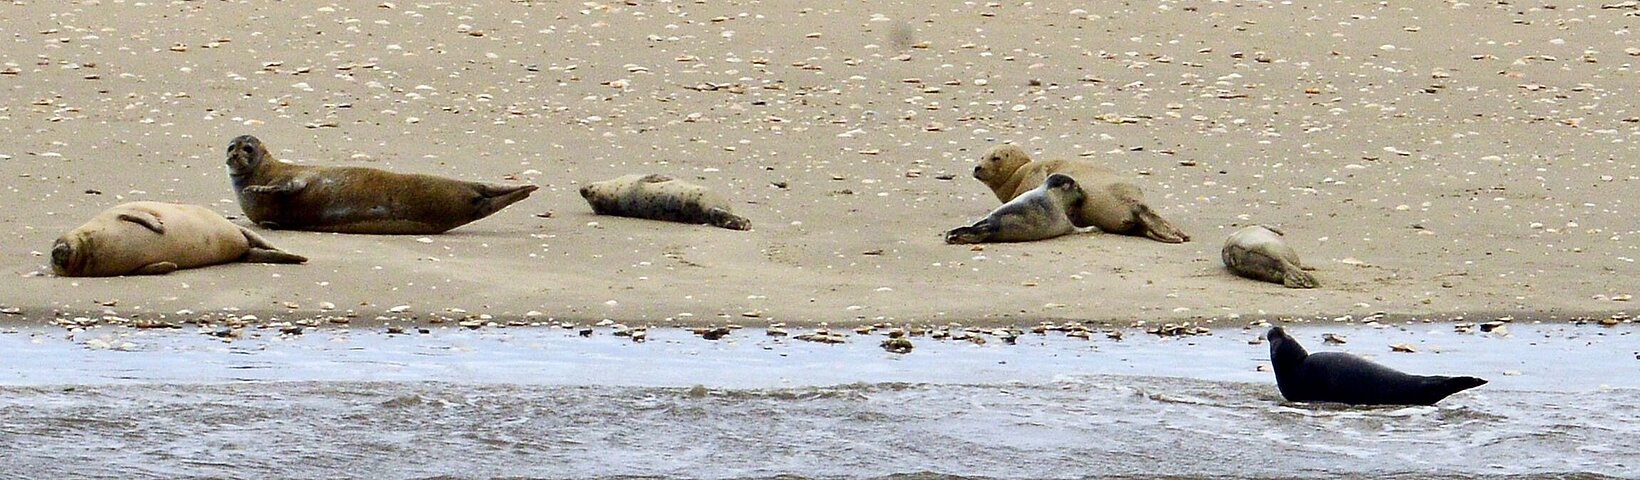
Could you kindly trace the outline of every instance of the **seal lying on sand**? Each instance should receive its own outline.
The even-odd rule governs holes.
[[[372,234],[436,234],[481,219],[525,198],[539,188],[534,185],[503,185],[465,181],[423,174],[404,174],[363,167],[328,167],[296,165],[275,160],[257,137],[245,135],[233,139],[227,148],[227,162],[233,187],[247,218],[265,228]]]
[[[973,177],[987,185],[1002,202],[1007,202],[1040,185],[1049,175],[1057,173],[1072,176],[1080,185],[1087,198],[1079,207],[1070,211],[1071,222],[1078,227],[1092,226],[1109,233],[1140,235],[1166,243],[1184,243],[1191,238],[1154,212],[1145,202],[1140,188],[1110,169],[1094,162],[1077,160],[1054,160],[1034,161],[1019,147],[1012,145],[999,145],[986,153],[974,169]]]
[[[1334,402],[1362,405],[1432,405],[1455,393],[1486,384],[1486,380],[1474,377],[1423,376],[1407,374],[1350,354],[1338,352],[1325,352],[1310,354],[1280,327],[1272,327],[1266,335],[1270,345],[1270,355],[1279,390],[1285,399],[1296,402]]]
[[[1067,213],[1085,202],[1084,191],[1071,176],[1056,173],[1051,175],[1039,186],[1015,197],[993,211],[988,216],[969,226],[955,228],[946,233],[945,240],[948,244],[957,244],[999,242],[1021,242],[1052,238],[1072,232],[1076,229]]]
[[[1255,225],[1240,229],[1228,237],[1221,251],[1221,259],[1228,269],[1241,277],[1282,284],[1289,288],[1316,288],[1320,283],[1307,271],[1314,269],[1302,264],[1295,251],[1283,242],[1283,232],[1272,227]]]
[[[84,224],[60,237],[53,245],[51,259],[52,270],[59,276],[87,277],[141,274],[164,274],[177,270],[233,262],[270,263],[304,263],[307,258],[279,250],[258,235],[201,206],[153,202],[133,202],[116,206],[100,213]]]
[[[639,218],[697,224],[707,224],[734,230],[750,230],[750,220],[733,214],[728,201],[705,187],[684,182],[669,176],[657,174],[632,174],[604,181],[590,183],[580,188],[579,192],[597,214]]]

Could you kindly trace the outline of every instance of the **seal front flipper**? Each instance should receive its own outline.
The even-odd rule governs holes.
[[[138,211],[139,212],[128,212],[117,215],[119,220],[135,223],[144,227],[158,234],[165,234],[165,229],[163,223],[158,217],[151,213]]]
[[[1148,206],[1148,205],[1142,204],[1135,205],[1134,213],[1145,236],[1154,240],[1166,243],[1184,243],[1190,241],[1190,236],[1157,214]]]
[[[715,226],[728,229],[745,231],[751,228],[749,219],[743,218],[721,208],[712,208],[707,211],[708,222]]]
[[[164,275],[175,271],[179,268],[177,264],[172,262],[158,262],[141,267],[132,273],[139,275]]]
[[[282,183],[263,185],[252,185],[244,187],[242,191],[247,193],[264,194],[293,194],[302,190],[307,186],[307,182],[300,179],[293,179]]]

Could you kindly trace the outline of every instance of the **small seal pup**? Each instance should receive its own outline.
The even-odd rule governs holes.
[[[1039,186],[1011,199],[982,219],[971,225],[952,229],[945,234],[946,244],[959,244],[999,242],[1021,242],[1053,238],[1075,231],[1076,227],[1069,218],[1068,212],[1081,206],[1086,200],[1084,191],[1071,176],[1056,173],[1051,175]]]
[[[631,174],[609,180],[589,183],[578,190],[596,214],[620,216],[696,224],[707,224],[734,230],[750,230],[750,220],[733,214],[729,201],[705,187],[692,184],[661,174]]]
[[[1190,237],[1154,212],[1144,201],[1142,190],[1135,184],[1108,168],[1094,162],[1078,160],[1050,160],[1034,161],[1018,146],[1003,144],[990,149],[973,169],[973,177],[987,185],[1002,202],[1008,202],[1044,182],[1049,175],[1057,173],[1071,176],[1082,186],[1086,199],[1080,207],[1070,211],[1071,222],[1078,227],[1092,226],[1109,233],[1140,235],[1165,243],[1181,243],[1189,241]]]
[[[277,249],[257,234],[226,219],[202,206],[143,201],[122,204],[99,213],[86,223],[60,237],[52,246],[51,267],[58,276],[81,277],[164,274],[177,270],[233,262],[268,263],[305,263],[307,258]]]
[[[1283,242],[1284,233],[1276,228],[1262,225],[1254,225],[1240,229],[1228,237],[1221,251],[1221,258],[1226,267],[1239,276],[1257,280],[1282,284],[1289,288],[1316,288],[1320,284],[1308,271],[1314,268],[1303,265],[1295,251]]]
[[[1285,399],[1296,402],[1335,402],[1360,405],[1432,405],[1455,393],[1489,383],[1484,379],[1466,376],[1457,377],[1413,375],[1395,370],[1354,355],[1340,352],[1323,352],[1310,354],[1278,325],[1266,333],[1270,346],[1270,356],[1279,390]]]
[[[227,164],[233,188],[244,212],[251,221],[265,228],[368,234],[437,234],[483,218],[525,198],[539,188],[534,185],[502,185],[467,181],[422,174],[404,174],[366,167],[331,167],[295,165],[275,159],[256,136],[245,135],[233,138],[227,149]]]

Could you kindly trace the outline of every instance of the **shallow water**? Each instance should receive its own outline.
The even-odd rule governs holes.
[[[365,477],[377,478],[802,477],[1169,478],[1322,478],[1367,477],[1443,478],[1640,477],[1640,424],[1639,338],[1620,328],[1515,325],[1512,338],[1452,333],[1449,325],[1420,325],[1408,328],[1312,327],[1289,328],[1311,351],[1348,350],[1370,355],[1403,371],[1479,375],[1492,383],[1451,397],[1437,407],[1362,408],[1284,403],[1266,371],[1267,345],[1249,345],[1256,331],[1219,330],[1212,336],[1175,339],[1130,332],[1122,342],[1027,335],[1015,346],[919,340],[912,355],[890,355],[862,336],[838,347],[770,339],[752,328],[713,343],[676,330],[650,330],[650,342],[638,345],[603,333],[588,340],[554,328],[440,332],[418,336],[332,329],[295,337],[250,338],[228,343],[189,331],[92,330],[69,337],[64,331],[23,328],[0,335],[0,466],[3,475],[32,478]],[[1322,331],[1348,335],[1346,346],[1322,345]],[[1413,343],[1421,354],[1390,354],[1390,343]],[[108,344],[128,351],[87,348]]]

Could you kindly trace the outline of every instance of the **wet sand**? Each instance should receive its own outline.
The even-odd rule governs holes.
[[[596,321],[605,317],[634,323],[913,322],[1033,323],[1039,319],[1114,322],[1274,317],[1454,316],[1601,317],[1631,309],[1640,219],[1632,194],[1640,183],[1640,81],[1629,5],[1447,3],[1416,8],[1372,2],[1081,5],[1055,1],[1015,5],[878,2],[812,6],[797,2],[476,2],[260,3],[104,1],[6,8],[0,63],[0,178],[8,179],[1,216],[0,275],[10,276],[0,308],[12,318],[173,316],[229,311],[286,319],[333,315]],[[359,165],[544,187],[534,197],[487,219],[438,236],[404,238],[264,231],[276,245],[313,259],[305,266],[229,265],[150,278],[68,279],[50,277],[46,255],[53,239],[109,206],[131,200],[187,201],[239,216],[223,167],[225,143],[241,133],[259,135],[278,157],[306,164]],[[1035,243],[977,248],[943,245],[940,232],[981,217],[998,203],[968,172],[982,150],[1005,140],[1043,157],[1086,157],[1134,174],[1154,208],[1196,238],[1183,246],[1091,232]],[[749,232],[594,216],[575,190],[586,182],[651,171],[676,176],[720,190],[755,227]],[[1217,260],[1224,236],[1250,222],[1279,225],[1325,287],[1301,292],[1232,277]]]
[[[266,335],[225,342],[210,335],[100,327],[71,335],[57,328],[14,328],[0,332],[0,403],[8,413],[0,434],[0,477],[7,471],[80,478],[324,477],[346,470],[398,478],[871,478],[913,474],[925,478],[1448,478],[1452,479],[1633,478],[1640,468],[1632,447],[1640,382],[1632,372],[1640,337],[1619,327],[1517,324],[1508,335],[1455,333],[1449,324],[1403,327],[1297,326],[1289,331],[1312,351],[1351,351],[1409,372],[1478,375],[1492,383],[1452,396],[1435,407],[1360,408],[1283,402],[1267,370],[1268,345],[1250,343],[1263,329],[1227,329],[1210,336],[1174,338],[1132,332],[1122,341],[1027,334],[1015,346],[917,338],[910,355],[886,354],[871,336],[829,346],[764,336],[755,328],[709,342],[677,329],[657,329],[645,344],[601,332],[589,339],[556,329],[437,330],[423,336],[328,328],[301,335]],[[1388,344],[1412,344],[1420,353],[1389,353]],[[1322,342],[1327,332],[1349,338],[1342,346]]]

